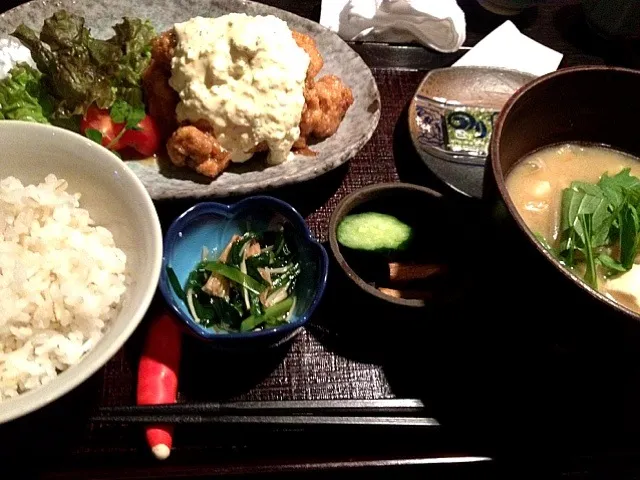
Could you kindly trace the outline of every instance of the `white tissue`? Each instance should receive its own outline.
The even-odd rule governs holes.
[[[506,21],[483,39],[473,48],[457,61],[453,66],[482,66],[512,69],[540,76],[556,70],[562,61],[563,55],[545,46],[522,34],[511,21]]]
[[[367,41],[375,41],[391,43],[406,43],[414,41],[441,52],[455,52],[462,46],[466,37],[466,25],[464,13],[454,0],[323,0],[320,21],[322,25],[337,33],[346,40]]]

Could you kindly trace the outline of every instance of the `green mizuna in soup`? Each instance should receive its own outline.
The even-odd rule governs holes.
[[[538,151],[521,160],[507,176],[506,183],[510,196],[523,219],[545,247],[557,257],[566,267],[571,269],[593,287],[635,311],[640,312],[640,174],[640,159],[605,147],[574,144],[552,146]]]

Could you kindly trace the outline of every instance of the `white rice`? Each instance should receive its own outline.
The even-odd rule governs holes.
[[[98,341],[119,310],[126,287],[125,273],[126,255],[116,247],[111,232],[101,226],[95,226],[87,211],[79,207],[80,195],[67,193],[67,182],[50,174],[41,185],[24,186],[17,178],[9,177],[0,181],[0,401],[47,383],[60,372],[77,363]]]

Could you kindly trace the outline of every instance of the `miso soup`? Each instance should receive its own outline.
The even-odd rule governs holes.
[[[506,177],[506,186],[512,200],[525,223],[546,247],[570,269],[592,286],[616,301],[640,313],[640,259],[639,255],[640,237],[640,159],[606,147],[580,144],[564,144],[547,147],[530,154],[515,165]]]

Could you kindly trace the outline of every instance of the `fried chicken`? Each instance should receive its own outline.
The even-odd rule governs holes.
[[[172,162],[178,167],[187,166],[202,174],[213,178],[221,174],[230,163],[230,154],[223,149],[215,137],[210,125],[205,122],[198,122],[193,125],[178,125],[175,112],[179,101],[179,95],[169,84],[171,73],[171,62],[177,42],[175,31],[171,29],[163,33],[152,41],[152,62],[142,78],[150,115],[157,119],[167,143],[167,152]],[[327,75],[316,82],[315,78],[323,67],[323,59],[313,38],[299,32],[292,31],[292,35],[298,46],[310,56],[310,62],[307,71],[304,93],[305,100],[300,125],[300,137],[293,147],[296,152],[308,155],[314,153],[308,147],[308,140],[312,138],[325,138],[334,134],[338,128],[346,112],[353,102],[351,90],[335,75]],[[264,142],[254,147],[253,151],[257,152],[269,150]]]
[[[163,138],[167,138],[177,127],[176,113],[176,107],[179,101],[179,95],[169,84],[170,72],[167,68],[156,60],[152,60],[151,64],[144,73],[142,81],[147,101],[148,109],[151,116],[158,120],[157,123],[162,132]]]
[[[179,94],[168,84],[171,76],[171,60],[173,56],[176,43],[175,33],[172,29],[151,40],[151,48],[152,62],[144,73],[142,81],[146,97],[150,115],[156,119],[165,139],[177,128],[177,122],[175,112],[176,107],[179,101]]]
[[[213,178],[218,176],[226,169],[230,162],[230,157],[229,153],[223,150],[219,143],[210,131],[201,125],[186,125],[178,128],[171,136],[167,142],[167,151],[171,160],[178,167],[187,166],[193,169],[200,174]]]
[[[312,137],[325,138],[334,134],[339,126],[348,108],[353,102],[353,97],[350,89],[343,84],[338,77],[332,75],[323,77],[316,83],[315,78],[323,66],[323,60],[314,39],[302,33],[292,31],[293,37],[299,47],[305,50],[310,58],[310,63],[308,68],[304,92],[305,100],[300,125],[300,137],[294,144],[294,149],[301,153],[308,155],[313,153],[308,147],[308,139]]]
[[[176,107],[179,101],[179,94],[168,84],[171,76],[171,61],[173,57],[176,44],[175,31],[172,29],[163,33],[152,41],[152,63],[145,73],[143,82],[151,115],[161,120],[157,123],[162,126],[165,138],[169,137],[166,145],[168,154],[172,162],[178,167],[187,166],[204,176],[215,177],[224,172],[230,161],[230,155],[221,146],[213,134],[211,127],[205,122],[199,122],[194,125],[178,125],[176,118]]]
[[[307,146],[307,141],[310,137],[325,138],[335,134],[348,108],[352,105],[354,100],[351,90],[336,75],[328,75],[315,82],[312,88],[305,88],[305,104],[303,108],[300,125],[300,137],[294,146],[301,149]]]
[[[311,87],[316,76],[320,71],[324,64],[322,57],[317,47],[314,39],[306,35],[292,30],[292,35],[298,46],[306,52],[310,58],[310,63],[307,71],[306,82],[308,87]]]
[[[177,44],[175,30],[171,29],[164,32],[152,40],[151,44],[152,50],[151,49],[152,59],[160,64],[165,66],[170,69],[171,65],[171,61],[174,55],[174,51]]]

